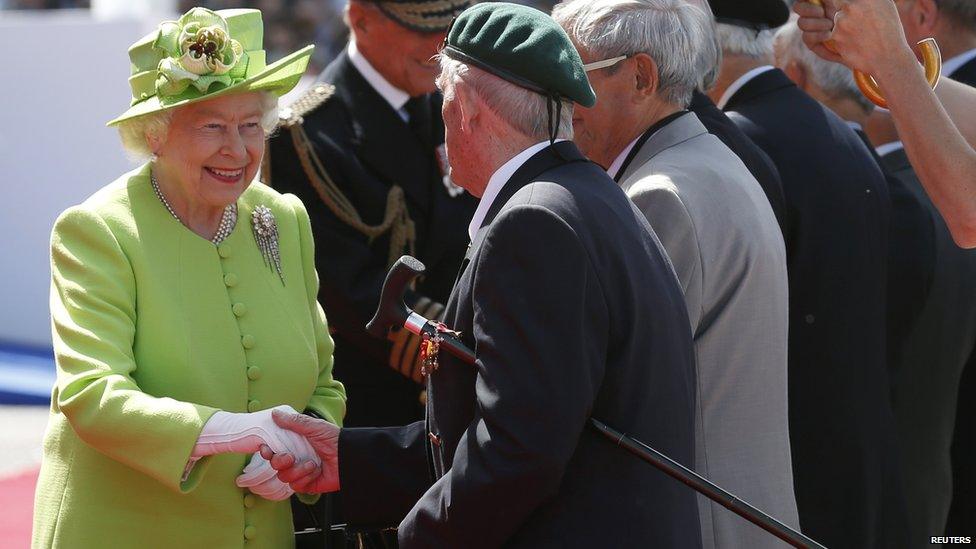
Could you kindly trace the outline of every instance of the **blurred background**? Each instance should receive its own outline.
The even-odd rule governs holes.
[[[29,548],[34,486],[41,457],[41,446],[55,374],[48,307],[50,230],[58,214],[137,165],[123,154],[116,132],[103,124],[129,106],[127,47],[162,21],[175,18],[195,5],[216,9],[251,7],[262,9],[265,25],[265,48],[271,62],[309,43],[317,45],[304,82],[281,102],[286,104],[315,81],[317,75],[344,47],[348,35],[341,16],[347,0],[0,0],[0,51],[9,52],[0,68],[0,167],[5,188],[12,190],[0,204],[0,389],[0,507],[0,549]],[[555,0],[520,0],[548,12]]]

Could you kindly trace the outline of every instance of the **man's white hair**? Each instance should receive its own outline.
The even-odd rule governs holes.
[[[436,84],[448,101],[454,98],[456,85],[462,82],[481,98],[492,112],[507,122],[518,132],[533,139],[546,140],[550,137],[548,103],[547,98],[540,94],[514,84],[480,69],[443,55],[438,55],[441,71]],[[573,102],[564,99],[556,138],[573,140]],[[555,115],[555,105],[553,105],[553,115]]]
[[[869,113],[874,110],[874,104],[861,93],[850,70],[843,65],[822,59],[809,49],[803,41],[802,33],[797,24],[795,15],[789,22],[777,31],[776,38],[782,57],[782,63],[793,61],[798,63],[807,69],[808,76],[812,79],[813,83],[829,96],[837,99],[844,98],[853,100],[864,112]]]
[[[717,23],[716,28],[718,39],[724,54],[741,55],[758,59],[770,59],[773,54],[773,47],[775,31],[770,29],[760,31],[724,23]]]
[[[701,85],[704,77],[702,54],[709,48],[710,14],[684,0],[571,0],[557,5],[553,11],[553,18],[563,27],[578,46],[598,60],[645,52],[657,63],[659,83],[659,95],[667,102],[685,107],[690,103],[692,92]]]
[[[722,47],[719,40],[712,10],[707,0],[686,0],[691,4],[700,8],[710,17],[706,29],[706,41],[698,57],[698,70],[700,75],[699,90],[706,91],[710,90],[716,82],[720,73],[722,58]]]
[[[141,162],[152,158],[153,153],[149,146],[147,138],[152,137],[165,140],[174,113],[177,107],[121,122],[117,127],[121,140],[123,148],[129,157],[135,161]],[[270,135],[277,125],[278,119],[278,99],[276,95],[270,92],[259,92],[261,96],[261,106],[262,114],[261,123],[266,135]]]

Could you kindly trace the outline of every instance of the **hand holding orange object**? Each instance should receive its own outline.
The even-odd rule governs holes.
[[[798,24],[804,32],[804,39],[808,46],[820,56],[832,61],[844,63],[855,71],[855,79],[863,94],[878,106],[887,108],[887,102],[881,92],[878,83],[871,75],[881,73],[892,56],[909,50],[895,5],[891,0],[809,0],[796,3],[794,9],[801,18]],[[929,85],[935,87],[941,75],[941,56],[937,43],[931,38],[918,43]]]

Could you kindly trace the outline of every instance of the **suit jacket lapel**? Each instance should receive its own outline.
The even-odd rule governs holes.
[[[333,78],[341,78],[346,84],[339,93],[345,95],[344,99],[347,105],[356,105],[356,117],[352,121],[357,146],[356,153],[364,165],[377,172],[382,179],[402,187],[409,198],[418,206],[426,210],[430,202],[430,180],[435,160],[433,150],[424,145],[408,125],[384,98],[379,95],[348,59],[347,54],[343,52]]]
[[[976,86],[976,57],[963,65],[948,77],[952,79],[970,86]]]
[[[911,167],[910,162],[904,149],[898,149],[887,154],[880,158],[884,168],[891,173],[896,173]]]
[[[455,287],[488,232],[486,229],[493,221],[503,207],[519,190],[537,179],[546,172],[554,168],[570,162],[583,162],[588,161],[571,141],[561,141],[538,152],[522,165],[505,184],[492,203],[473,241],[469,246],[462,262],[455,283]]]
[[[653,158],[665,150],[698,136],[707,133],[707,130],[695,114],[690,112],[679,117],[658,130],[646,141],[626,167],[619,181],[624,182],[643,166]]]

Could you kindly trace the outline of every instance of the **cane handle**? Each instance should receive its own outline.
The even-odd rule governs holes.
[[[934,38],[927,38],[917,43],[922,59],[926,78],[931,88],[934,90],[942,74],[942,59],[939,47]],[[887,108],[887,103],[875,79],[871,76],[855,69],[854,74],[855,81],[862,93],[878,107]],[[839,53],[833,40],[827,40],[823,44],[826,49],[835,54]],[[822,0],[809,0],[812,4],[823,6]]]

